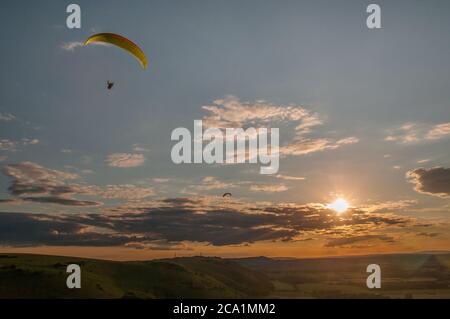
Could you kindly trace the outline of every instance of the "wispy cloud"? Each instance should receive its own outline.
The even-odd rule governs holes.
[[[17,151],[18,148],[24,146],[35,145],[39,143],[39,139],[34,139],[24,138],[18,141],[17,141],[6,139],[0,139],[0,150],[5,151]]]
[[[73,41],[71,42],[66,42],[62,44],[61,45],[61,49],[67,51],[74,51],[75,49],[83,46],[83,43],[81,42]]]
[[[444,123],[436,125],[429,130],[426,134],[425,138],[431,140],[439,139],[445,137],[449,137],[450,135],[450,122],[446,123]]]
[[[211,191],[215,191],[219,190],[224,191],[233,188],[237,187],[243,183],[243,182],[234,183],[232,182],[223,181],[215,177],[211,176],[205,176],[199,183],[195,183],[185,188],[182,192],[186,194],[197,194]]]
[[[277,177],[275,178],[286,180],[304,180],[307,178],[303,177],[292,176],[279,174],[274,176]]]
[[[426,232],[420,232],[422,233],[417,233],[418,236],[429,237],[437,237],[441,234],[437,233],[433,232],[434,233]]]
[[[390,243],[394,243],[395,241],[393,237],[389,236],[376,234],[377,235],[368,235],[354,236],[343,238],[332,239],[328,241],[328,243],[324,246],[329,247],[335,247],[339,246],[339,247],[351,245],[360,242],[365,242],[382,241]]]
[[[159,177],[157,178],[152,178],[151,181],[155,183],[161,184],[170,182],[173,179],[169,178],[165,178]]]
[[[205,189],[220,189],[228,187],[233,187],[235,186],[231,183],[224,182],[219,180],[215,177],[211,176],[207,176],[202,179],[202,184],[201,186]]]
[[[317,152],[328,150],[334,150],[346,145],[355,144],[359,142],[359,139],[355,137],[350,137],[334,141],[325,138],[313,139],[303,139],[297,140],[287,145],[280,148],[280,155],[304,155],[312,153]]]
[[[120,153],[115,153],[109,155],[106,161],[107,162],[109,166],[113,167],[126,168],[142,166],[145,162],[145,158],[143,154]]]
[[[402,144],[406,144],[415,143],[426,141],[437,140],[444,138],[450,137],[450,122],[432,125],[428,124],[420,123],[407,122],[400,126],[400,127],[388,130],[388,136],[384,139],[387,141],[397,142]]]
[[[9,122],[15,120],[16,118],[13,114],[7,113],[0,113],[0,121]]]
[[[95,186],[88,186],[80,188],[80,194],[82,194],[101,197],[105,199],[117,199],[134,200],[143,199],[155,195],[154,189],[149,187],[141,187],[129,184],[124,184],[122,185],[117,185]]]
[[[366,206],[361,206],[360,209],[370,212],[381,212],[398,211],[406,209],[412,206],[417,204],[418,202],[417,200],[407,199],[408,200],[389,201],[381,202],[370,204]]]
[[[9,150],[15,150],[17,146],[17,142],[12,141],[8,139],[0,139],[0,150],[4,151]]]
[[[277,193],[286,191],[289,189],[286,185],[282,184],[257,184],[255,185],[251,185],[250,190],[254,192]]]
[[[61,44],[60,48],[65,51],[73,51],[76,49],[84,46],[84,43],[79,41],[72,41],[68,42],[65,42]],[[110,46],[110,44],[101,42],[94,42],[89,44],[89,45],[104,46]]]
[[[151,150],[147,147],[142,145],[143,144],[135,143],[137,144],[133,144],[133,151],[136,152],[148,152]]]

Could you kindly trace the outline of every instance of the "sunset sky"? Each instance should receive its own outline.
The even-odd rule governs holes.
[[[189,255],[300,257],[441,250],[450,250],[450,3],[446,1],[376,1],[382,8],[382,30],[369,30],[366,26],[366,3],[353,1],[132,1],[76,1],[82,8],[82,29],[73,31],[66,27],[66,4],[60,1],[15,1],[0,4],[0,33],[3,40],[0,79],[0,252],[32,252],[126,260]],[[179,126],[191,129],[198,118],[215,127],[264,127],[280,129],[280,169],[276,175],[260,175],[260,164],[212,165],[171,163],[171,131]],[[137,42],[147,55],[150,67],[145,71],[124,51],[108,46],[81,46],[86,38],[98,32],[117,32]],[[329,203],[342,198],[349,207],[341,211]],[[112,91],[105,89],[107,79],[116,82]],[[232,197],[221,197],[227,191]]]

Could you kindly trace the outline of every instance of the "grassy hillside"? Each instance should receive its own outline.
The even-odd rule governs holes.
[[[268,277],[263,272],[252,270],[233,261],[219,258],[207,257],[196,257],[192,258],[175,258],[166,261],[179,265],[184,266],[190,269],[200,276],[208,276],[230,287],[243,297],[248,296],[258,297],[267,295],[272,291],[273,287]]]
[[[67,257],[11,254],[0,254],[0,298],[253,298],[273,297],[278,298],[450,298],[450,254],[424,254],[402,254],[310,259],[274,259],[259,257],[230,260],[211,257],[200,257],[178,258],[138,262],[117,262]],[[80,265],[82,269],[82,288],[70,290],[66,287],[66,266],[73,263]],[[366,285],[366,266],[373,263],[381,266],[382,285],[381,289],[368,289]]]
[[[67,257],[13,254],[0,254],[0,298],[235,298],[258,297],[270,292],[271,285],[266,277],[233,262],[215,258],[206,258],[198,257],[142,262],[116,262]],[[73,263],[80,265],[82,269],[82,288],[70,290],[66,286],[66,266]]]

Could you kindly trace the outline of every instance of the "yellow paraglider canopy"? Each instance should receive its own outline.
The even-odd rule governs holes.
[[[133,55],[140,63],[143,68],[146,69],[148,65],[147,59],[143,51],[134,43],[128,39],[124,37],[117,34],[111,33],[101,33],[90,36],[85,42],[84,46],[92,43],[99,42],[115,45],[125,50]]]

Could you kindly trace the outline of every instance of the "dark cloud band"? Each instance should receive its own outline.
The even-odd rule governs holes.
[[[110,246],[143,244],[154,241],[162,241],[171,243],[190,242],[200,242],[217,246],[241,244],[262,241],[295,241],[303,232],[338,233],[337,229],[347,226],[363,227],[366,231],[382,227],[404,226],[411,220],[389,215],[380,215],[352,209],[345,217],[334,214],[325,208],[305,205],[274,205],[267,207],[260,207],[243,204],[227,207],[209,203],[202,199],[170,199],[148,202],[138,206],[114,207],[114,213],[66,214],[61,215],[16,213],[0,213],[0,245],[47,245],[68,246],[72,245],[91,246]]]

